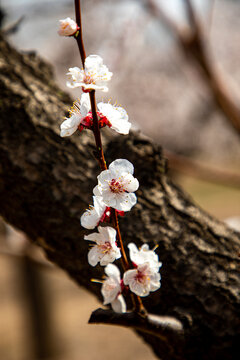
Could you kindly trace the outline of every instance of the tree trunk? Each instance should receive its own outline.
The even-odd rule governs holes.
[[[117,158],[126,158],[134,164],[136,176],[141,184],[137,193],[138,203],[120,222],[124,242],[149,243],[150,247],[159,246],[156,251],[163,264],[161,271],[162,279],[161,289],[145,299],[144,304],[151,313],[173,316],[182,322],[184,329],[184,339],[176,346],[168,338],[162,339],[140,332],[141,336],[150,344],[159,358],[172,360],[179,359],[238,359],[240,336],[239,252],[240,236],[225,225],[213,218],[193,203],[192,199],[170,180],[167,174],[167,163],[161,152],[161,148],[142,136],[134,132],[127,136],[108,137],[104,129],[104,147],[108,163]],[[69,138],[59,138],[59,126],[66,112],[71,99],[55,85],[50,67],[34,54],[20,54],[1,39],[0,44],[0,64],[1,68],[0,81],[1,94],[0,149],[0,193],[1,215],[10,223],[25,232],[33,242],[44,249],[48,258],[69,273],[76,282],[101,298],[99,286],[90,282],[91,277],[102,278],[102,268],[89,266],[87,262],[88,243],[82,237],[88,232],[80,226],[79,217],[92,201],[92,190],[96,183],[96,177],[99,173],[98,165],[92,154],[94,147],[91,133],[87,131]]]

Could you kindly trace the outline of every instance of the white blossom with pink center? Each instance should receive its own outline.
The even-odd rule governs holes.
[[[129,250],[130,258],[132,262],[136,269],[125,271],[123,279],[125,285],[129,285],[131,291],[140,296],[145,296],[149,295],[149,292],[157,290],[161,286],[160,281],[161,277],[159,273],[159,268],[163,265],[159,261],[158,256],[153,250],[149,250],[149,246],[145,243],[139,250],[133,242],[128,245]]]
[[[105,266],[110,263],[121,257],[121,253],[119,249],[116,244],[116,230],[111,227],[100,227],[99,225],[98,230],[99,233],[93,233],[89,235],[84,236],[84,240],[92,241],[96,243],[90,250],[88,254],[88,261],[91,266],[96,266],[98,262],[103,266]]]
[[[74,35],[77,31],[78,30],[78,26],[76,22],[70,18],[68,17],[66,18],[58,21],[60,22],[59,27],[58,34],[61,36],[70,36]]]
[[[99,112],[105,116],[111,124],[111,128],[117,132],[124,135],[128,134],[131,127],[131,123],[128,120],[128,115],[124,108],[117,106],[115,106],[111,105],[113,104],[100,102],[97,105]]]
[[[60,136],[63,137],[70,136],[78,129],[81,131],[84,127],[88,127],[88,122],[87,124],[85,119],[88,113],[90,108],[90,104],[89,95],[87,94],[82,94],[81,97],[80,101],[75,101],[70,111],[71,116],[68,118],[66,117],[64,122],[61,124],[60,129],[61,129]]]
[[[106,87],[106,83],[110,80],[112,76],[112,72],[109,72],[107,66],[103,64],[103,60],[100,56],[96,55],[89,55],[85,60],[84,69],[77,68],[79,67],[70,68],[67,74],[70,76],[70,80],[67,82],[67,86],[71,88],[82,87],[84,91],[97,90],[101,90],[105,92],[109,91],[107,85]]]
[[[133,165],[127,160],[123,159],[117,159],[110,164],[108,170],[102,171],[98,177],[98,184],[93,190],[94,196],[101,196],[103,201],[105,205],[116,209],[120,211],[130,211],[132,207],[136,204],[137,200],[136,196],[133,192],[137,190],[139,186],[139,183],[137,179],[133,177],[134,169]]]
[[[87,209],[83,214],[80,219],[81,225],[82,226],[87,229],[94,229],[99,223],[102,219],[107,208],[105,204],[103,202],[101,197],[97,196],[93,196],[93,202],[94,206],[90,206],[90,209]],[[110,216],[110,211],[109,209],[107,215],[105,216]]]
[[[104,300],[103,305],[111,304],[112,308],[115,312],[121,313],[126,312],[126,304],[124,299],[122,295],[121,294],[122,290],[120,272],[117,266],[113,264],[108,264],[105,268],[105,272],[107,276],[107,278],[103,283],[101,290],[102,295],[103,295]]]
[[[137,295],[142,297],[147,296],[149,295],[150,291],[155,291],[161,287],[160,281],[161,277],[154,267],[151,267],[151,264],[148,262],[145,263],[136,267],[136,269],[128,270],[124,273],[123,281],[125,285],[129,285],[130,290]]]
[[[70,117],[65,119],[65,120],[61,125],[61,131],[60,135],[63,137],[67,136],[71,136],[78,128],[80,132],[84,129],[91,129],[93,125],[93,122],[91,110],[91,106],[89,96],[87,93],[82,93],[80,101],[75,101],[70,111]],[[99,126],[100,128],[107,125],[111,128],[119,133],[124,134],[128,133],[131,126],[131,123],[128,122],[128,116],[125,110],[119,107],[115,107],[108,103],[100,103],[96,105],[98,109],[97,113],[99,120]]]

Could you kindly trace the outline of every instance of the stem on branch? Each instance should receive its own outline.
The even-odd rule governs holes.
[[[97,155],[98,160],[101,170],[107,170],[107,167],[106,162],[104,156],[102,145],[100,129],[99,130],[99,125],[97,112],[96,105],[95,92],[93,89],[89,94],[90,98],[91,106],[93,121],[93,131],[96,145]]]
[[[79,28],[79,30],[78,34],[76,38],[81,58],[83,68],[86,56],[83,40],[82,35],[82,31],[81,14],[81,1],[79,0],[74,0],[75,2],[75,10],[76,22]]]

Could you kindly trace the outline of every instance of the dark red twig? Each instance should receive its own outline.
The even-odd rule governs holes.
[[[77,41],[78,46],[80,53],[82,64],[83,68],[86,56],[83,40],[82,35],[82,31],[81,12],[81,1],[79,0],[75,0],[75,10],[76,22],[79,28],[79,30],[77,36],[75,37]]]

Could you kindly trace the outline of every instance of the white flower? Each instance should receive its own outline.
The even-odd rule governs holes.
[[[59,20],[60,23],[58,33],[61,36],[71,36],[75,34],[78,29],[78,26],[76,22],[70,18],[68,16],[68,18],[61,20]]]
[[[97,196],[93,196],[93,201],[94,205],[90,209],[85,211],[81,217],[80,220],[82,226],[87,229],[94,229],[99,223],[103,217],[106,209],[107,209],[106,205],[103,202],[101,197]],[[107,216],[111,214],[106,214]],[[110,209],[108,212],[110,213]]]
[[[128,122],[128,115],[124,108],[111,105],[110,103],[105,103],[101,102],[97,104],[97,105],[99,112],[105,116],[111,124],[111,128],[121,134],[128,134],[131,127],[131,123]]]
[[[154,291],[160,288],[161,284],[160,283],[160,279],[161,279],[160,275],[156,270],[155,268],[151,268],[150,263],[147,262],[141,265],[140,265],[135,269],[131,270],[127,270],[124,274],[123,281],[125,285],[129,285],[130,290],[137,295],[143,297],[149,295],[149,291]]]
[[[74,102],[73,106],[70,111],[71,116],[69,117],[71,118],[65,118],[66,120],[61,124],[60,129],[61,129],[60,136],[64,137],[72,135],[79,127],[80,132],[84,128],[88,128],[91,124],[90,125],[91,120],[90,120],[86,117],[89,111],[90,107],[90,102],[89,95],[87,94],[82,94],[80,101],[81,102],[78,101]]]
[[[99,233],[93,233],[84,237],[85,240],[96,242],[96,244],[91,249],[88,254],[88,261],[91,266],[96,266],[99,261],[100,265],[104,266],[112,262],[121,257],[121,253],[119,249],[116,244],[116,230],[111,227],[100,227],[99,225],[98,229]]]
[[[149,245],[145,244],[141,246],[140,251],[134,243],[130,243],[128,246],[131,261],[137,266],[139,266],[145,263],[149,263],[151,268],[156,270],[157,272],[162,265],[162,264],[159,260],[158,256],[153,250],[149,250]]]
[[[121,281],[120,272],[116,265],[110,264],[108,264],[105,269],[105,272],[108,277],[107,278],[104,282],[102,286],[101,291],[102,294],[104,299],[104,303],[102,304],[106,305],[110,303],[114,311],[119,313],[126,312],[126,304],[124,299],[122,295],[121,294],[122,289],[121,286]]]
[[[103,59],[97,55],[90,55],[85,59],[84,68],[85,69],[81,69],[77,67],[70,68],[68,74],[66,75],[70,75],[71,79],[67,82],[67,86],[71,88],[79,87],[83,87],[84,91],[93,90],[101,90],[107,93],[108,87],[104,84],[111,79],[112,73],[108,69],[103,63]]]
[[[137,190],[139,186],[139,183],[137,179],[133,177],[134,168],[132,164],[127,160],[123,159],[117,159],[110,164],[108,170],[102,171],[98,177],[98,185],[94,188],[93,192],[95,196],[102,196],[102,199],[106,206],[112,207],[120,211],[128,211],[136,204],[137,200],[136,196],[133,192]]]
[[[136,268],[135,269],[126,271],[123,278],[124,284],[129,285],[131,291],[140,296],[145,296],[149,295],[149,292],[157,290],[161,286],[160,282],[161,276],[160,278],[159,269],[163,263],[159,262],[158,255],[154,251],[150,250],[148,245],[144,244],[139,250],[134,243],[130,243],[128,246],[131,260]]]
[[[88,94],[82,93],[80,101],[75,101],[70,111],[71,116],[69,118],[65,118],[65,121],[60,125],[61,131],[60,135],[63,137],[72,135],[78,128],[80,132],[84,129],[92,129],[93,125],[93,121],[91,109],[90,99]],[[97,113],[99,121],[99,129],[107,125],[119,133],[124,134],[128,134],[131,125],[128,121],[128,116],[125,110],[119,107],[115,107],[110,104],[99,103],[97,105],[98,109]]]

